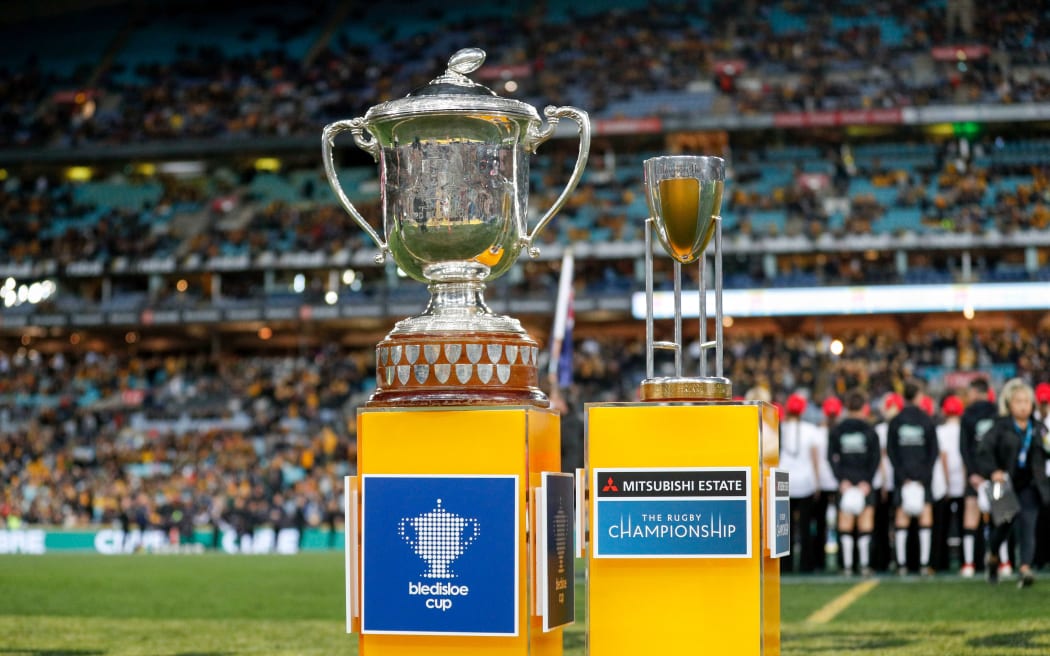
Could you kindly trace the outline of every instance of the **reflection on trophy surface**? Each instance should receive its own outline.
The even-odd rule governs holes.
[[[364,117],[326,125],[322,141],[326,174],[337,198],[353,219],[380,247],[379,262],[389,255],[408,276],[428,285],[431,300],[422,314],[401,320],[377,348],[377,388],[369,406],[419,406],[489,404],[527,404],[547,407],[548,399],[537,387],[537,344],[515,319],[494,314],[483,301],[484,284],[508,271],[523,250],[537,256],[534,241],[567,200],[581,177],[589,151],[590,124],[586,113],[573,107],[546,107],[544,127],[534,107],[499,95],[466,77],[483,65],[485,52],[471,48],[454,53],[444,74],[404,98],[373,106]],[[563,191],[530,231],[527,222],[530,153],[552,136],[560,118],[568,118],[578,124],[579,148],[575,167]],[[336,135],[350,131],[357,146],[372,154],[380,166],[383,235],[372,228],[343,192],[337,176],[333,150]]]
[[[704,156],[669,156],[652,158],[644,162],[644,179],[650,216],[646,223],[647,375],[640,388],[642,400],[706,400],[731,398],[731,382],[723,376],[721,229],[720,213],[724,186],[724,162],[721,158]],[[699,261],[700,303],[700,357],[698,377],[683,377],[681,265]],[[674,341],[654,341],[652,234],[654,230],[663,248],[674,261]],[[713,237],[715,242],[714,256],[716,311],[715,322],[716,340],[706,341],[706,313],[705,252]],[[672,377],[655,377],[655,349],[673,350],[675,373]],[[707,352],[710,348],[716,351],[716,376],[707,376]]]

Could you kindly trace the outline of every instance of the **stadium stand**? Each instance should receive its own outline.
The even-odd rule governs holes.
[[[803,3],[723,3],[709,0],[695,4],[686,21],[660,15],[641,2],[607,5],[551,2],[544,17],[510,6],[482,11],[472,3],[419,3],[412,20],[393,20],[381,7],[353,8],[341,3],[317,3],[311,9],[231,2],[210,7],[206,19],[189,6],[166,2],[159,11],[108,21],[103,17],[66,17],[88,38],[71,65],[58,29],[42,25],[19,28],[17,41],[27,48],[10,50],[0,85],[19,94],[0,124],[0,146],[112,144],[193,137],[243,139],[267,135],[314,135],[325,122],[362,113],[376,102],[403,94],[433,76],[434,64],[459,47],[478,44],[489,50],[489,74],[498,82],[509,74],[519,95],[533,104],[558,103],[587,107],[596,118],[700,116],[782,112],[896,109],[950,104],[1044,102],[1048,96],[1047,72],[1031,55],[1047,48],[1036,7],[1014,2],[979,7],[971,28],[945,32],[945,1],[849,4],[832,16]],[[12,57],[27,52],[30,66]],[[711,28],[716,23],[724,27],[726,38]],[[44,39],[26,39],[37,32],[51,35]],[[599,61],[604,75],[592,75]]]
[[[577,414],[585,401],[632,399],[644,369],[638,322],[629,317],[630,295],[642,288],[643,160],[666,152],[706,152],[726,156],[730,175],[724,207],[727,288],[776,290],[850,285],[1050,282],[1050,82],[1046,12],[1036,3],[1006,1],[979,6],[972,21],[948,19],[953,0],[814,3],[705,0],[671,7],[640,0],[494,4],[429,0],[413,3],[411,15],[392,17],[386,7],[332,1],[297,7],[261,2],[161,3],[155,13],[127,12],[127,3],[1,26],[10,47],[0,57],[0,428],[0,515],[6,522],[68,526],[111,524],[169,529],[182,522],[247,531],[259,524],[302,526],[337,521],[341,479],[355,464],[354,414],[374,387],[373,343],[394,320],[423,307],[426,289],[372,263],[374,247],[338,206],[318,164],[321,126],[404,94],[434,77],[457,47],[482,46],[489,58],[478,76],[500,93],[535,105],[572,104],[588,110],[595,124],[595,144],[581,186],[541,240],[546,253],[494,282],[488,298],[497,311],[523,315],[531,326],[549,325],[561,249],[577,249],[575,383],[565,394]],[[781,401],[800,388],[816,399],[860,386],[875,398],[918,374],[940,396],[958,387],[958,372],[987,374],[996,386],[1015,375],[1034,382],[1050,379],[1050,331],[1044,313],[1019,313],[933,327],[923,317],[859,318],[845,330],[803,319],[744,320],[727,334],[727,373],[738,391]],[[532,160],[531,213],[551,205],[566,177],[575,146],[553,139]],[[338,153],[342,185],[366,218],[380,220],[376,165],[348,144]],[[844,343],[840,356],[827,348],[833,332]]]
[[[142,528],[171,528],[175,511],[191,516],[200,525],[292,525],[296,520],[316,527],[338,509],[341,476],[354,470],[355,411],[375,386],[372,349],[350,350],[326,348],[299,357],[258,356],[214,359],[189,353],[149,356],[93,352],[47,356],[25,347],[13,354],[0,354],[0,468],[6,481],[0,511],[6,521],[72,527],[119,522],[140,523]],[[936,331],[899,341],[894,335],[867,332],[847,337],[841,358],[824,355],[819,340],[797,336],[732,339],[725,370],[740,390],[781,399],[799,388],[839,395],[854,387],[866,388],[873,398],[896,389],[911,375],[926,375],[946,395],[943,374],[960,362],[970,361],[994,373],[996,383],[1015,376],[1038,376],[1050,370],[1050,332],[1023,335],[1012,331],[967,332]],[[569,393],[572,402],[632,398],[646,368],[640,343],[608,336],[582,339],[573,356],[576,385]]]

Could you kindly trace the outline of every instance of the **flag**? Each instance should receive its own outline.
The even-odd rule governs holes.
[[[572,384],[572,367],[573,351],[572,332],[574,321],[572,280],[574,264],[572,249],[567,247],[563,255],[552,333],[550,361],[548,376],[551,385],[562,389]]]
[[[573,373],[573,339],[574,317],[574,292],[570,289],[564,330],[557,368],[557,380],[560,388],[566,389],[572,385]]]

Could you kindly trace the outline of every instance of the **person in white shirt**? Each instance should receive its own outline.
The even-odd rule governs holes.
[[[1035,386],[1034,390],[1036,405],[1036,415],[1044,424],[1050,430],[1050,383],[1042,382]]]
[[[1050,506],[1043,506],[1040,511],[1037,526],[1037,545],[1035,563],[1038,568],[1050,563]],[[1036,405],[1035,416],[1047,429],[1046,434],[1050,440],[1050,382],[1040,382],[1035,386],[1034,391]],[[1043,446],[1050,452],[1050,443]],[[1050,462],[1047,466],[1048,477],[1050,475]]]
[[[822,405],[822,411],[825,420],[823,425],[818,426],[815,434],[818,457],[817,475],[819,490],[814,512],[818,529],[814,537],[814,552],[818,557],[815,565],[817,569],[823,571],[827,566],[827,554],[838,554],[837,519],[836,497],[839,485],[827,457],[828,433],[837,420],[843,409],[841,400],[834,396],[829,396]]]
[[[961,532],[961,511],[966,482],[966,474],[960,447],[960,420],[963,410],[962,399],[950,394],[942,403],[944,422],[936,427],[940,455],[934,469],[931,487],[934,500],[934,520],[933,551],[931,563],[936,570],[946,570],[949,565],[949,551],[948,538],[952,527],[958,524]]]
[[[786,417],[780,426],[780,467],[788,471],[790,483],[791,533],[792,555],[781,559],[781,572],[790,572],[794,570],[794,551],[799,551],[798,572],[807,573],[814,571],[818,556],[815,543],[811,538],[818,491],[818,443],[820,439],[818,427],[800,419],[808,404],[806,398],[798,394],[792,394],[787,400],[785,408]]]

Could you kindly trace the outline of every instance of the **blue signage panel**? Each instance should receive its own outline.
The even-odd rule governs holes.
[[[676,469],[634,469],[594,470],[595,512],[593,531],[596,558],[747,558],[751,557],[751,505],[749,468],[680,468]]]
[[[769,495],[771,511],[769,514],[770,522],[767,540],[770,550],[771,557],[777,558],[789,555],[791,547],[790,526],[791,516],[789,486],[789,475],[787,471],[771,468],[769,475]]]
[[[492,635],[509,636],[518,635],[518,476],[435,476],[363,475],[362,520],[362,633],[391,634]]]
[[[575,567],[574,556],[576,551],[574,541],[575,499],[576,489],[574,475],[565,473],[543,472],[538,522],[540,526],[542,539],[539,547],[540,565],[537,576],[540,586],[541,615],[543,619],[543,631],[574,623],[575,600],[574,595]]]

